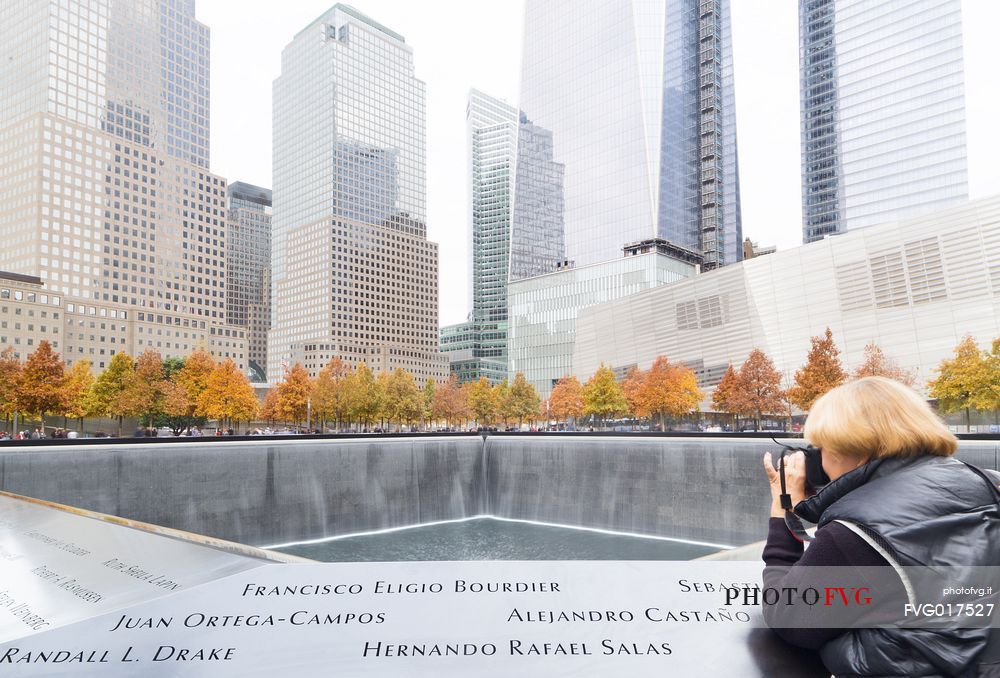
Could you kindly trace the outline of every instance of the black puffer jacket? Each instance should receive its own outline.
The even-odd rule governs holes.
[[[1000,571],[1000,491],[980,472],[953,458],[924,455],[913,457],[876,459],[836,479],[814,496],[796,505],[794,513],[822,527],[833,521],[845,521],[858,527],[887,553],[895,566],[932,568],[945,576],[959,568],[992,566],[993,572]],[[820,650],[825,665],[837,676],[968,676],[991,675],[1000,665],[990,669],[983,651],[989,643],[992,655],[997,641],[990,641],[990,628],[858,628],[829,642]],[[950,583],[940,579],[936,598],[923,598],[916,602],[937,602],[941,585]],[[993,592],[1000,591],[1000,582],[975,582],[979,585],[994,584]]]

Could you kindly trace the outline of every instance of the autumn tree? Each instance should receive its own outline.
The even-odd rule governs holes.
[[[522,372],[517,372],[514,381],[511,385],[507,397],[507,412],[512,419],[517,419],[519,428],[525,419],[533,419],[538,416],[540,405],[540,398],[534,386],[527,380]]]
[[[190,414],[192,408],[185,388],[173,380],[165,380],[162,389],[161,413],[156,422],[156,426],[165,426],[170,429],[175,437],[199,420]]]
[[[705,397],[703,391],[699,388],[697,378],[693,370],[683,365],[674,365],[674,395],[669,404],[672,409],[666,408],[665,412],[673,416],[678,416],[700,411],[700,403]]]
[[[401,429],[404,422],[411,423],[421,417],[423,409],[423,396],[421,391],[417,386],[413,376],[410,372],[398,367],[392,372],[386,374],[383,383],[382,412],[388,422],[396,421],[397,429]]]
[[[739,401],[745,390],[740,381],[738,373],[730,362],[722,378],[715,388],[712,398],[713,406],[717,411],[737,416],[745,409]]]
[[[378,403],[379,405],[376,417],[379,423],[378,428],[383,430],[387,429],[386,421],[388,418],[387,411],[389,407],[387,400],[391,377],[391,372],[381,371],[376,376],[376,385],[378,396]]]
[[[456,375],[452,374],[447,381],[439,385],[435,389],[431,413],[431,419],[436,422],[443,419],[449,428],[455,423],[468,417],[468,408],[466,400],[466,392],[459,386]]]
[[[459,388],[461,394],[462,400],[465,404],[465,409],[463,421],[466,426],[470,421],[476,423],[475,414],[472,408],[472,392],[477,389],[478,382],[467,382],[460,385]]]
[[[648,371],[643,374],[641,383],[637,396],[637,401],[641,410],[660,417],[660,430],[665,430],[665,417],[679,417],[689,413],[697,408],[703,396],[697,385],[697,381],[693,371],[683,365],[673,365],[663,356],[658,356]]]
[[[422,418],[429,426],[432,416],[435,392],[437,387],[433,377],[429,377],[425,383],[422,393]]]
[[[1000,337],[993,339],[990,352],[986,357],[986,373],[984,379],[989,388],[989,392],[985,394],[981,404],[976,406],[985,409],[993,409],[995,416],[1000,408]]]
[[[94,406],[94,412],[99,416],[109,416],[118,420],[118,436],[122,436],[122,423],[125,416],[137,416],[137,404],[131,400],[134,371],[134,362],[131,356],[124,352],[119,352],[114,355],[108,365],[97,378],[93,388]]]
[[[497,413],[496,391],[491,386],[485,376],[481,376],[478,380],[469,384],[467,393],[469,410],[476,421],[479,427],[486,427],[490,425]]]
[[[992,381],[996,376],[991,369],[991,356],[980,349],[971,335],[967,335],[955,348],[953,358],[943,360],[935,370],[939,375],[928,382],[928,395],[938,400],[938,407],[942,412],[947,413],[964,410],[966,427],[970,426],[970,409],[988,411],[996,409],[1000,403],[997,391],[997,383]]]
[[[78,420],[78,430],[82,430],[83,418],[94,415],[94,401],[92,392],[95,381],[91,368],[91,361],[84,359],[80,359],[75,362],[66,373],[61,396],[61,408],[64,418],[73,418]]]
[[[312,401],[312,408],[316,418],[324,429],[327,421],[333,420],[338,428],[347,415],[349,395],[347,391],[348,387],[348,369],[340,358],[335,356],[322,368],[313,382]]]
[[[398,367],[392,373],[391,387],[394,403],[393,409],[398,423],[405,423],[410,426],[423,419],[424,405],[424,393],[417,385],[413,373]]]
[[[642,397],[642,392],[645,385],[645,373],[636,366],[631,366],[628,371],[625,378],[621,383],[622,390],[628,404],[629,410],[634,417],[639,418],[644,418],[649,416],[649,412]]]
[[[872,341],[864,347],[864,361],[854,372],[852,376],[856,379],[871,376],[881,376],[899,381],[907,386],[913,387],[916,380],[912,372],[901,368],[890,358],[886,356],[880,347]]]
[[[279,418],[278,411],[278,392],[276,387],[271,387],[267,392],[259,410],[259,417],[273,424]]]
[[[806,364],[795,373],[794,384],[788,391],[788,399],[801,410],[808,411],[816,400],[825,393],[846,381],[847,375],[842,366],[838,349],[833,340],[832,332],[828,326],[823,335],[811,337],[811,348],[807,356]]]
[[[283,379],[277,386],[277,401],[276,410],[277,418],[283,421],[297,424],[305,420],[307,416],[312,388],[311,381],[306,370],[300,363],[296,362],[290,370],[286,371]]]
[[[5,429],[9,427],[11,418],[19,411],[17,397],[22,368],[20,360],[16,357],[14,349],[9,346],[0,353],[0,410],[5,418]]]
[[[350,408],[350,395],[349,390],[351,386],[350,376],[351,370],[337,358],[332,360],[331,373],[333,384],[332,393],[328,394],[329,400],[327,406],[338,430],[343,422],[348,421]],[[340,364],[332,363],[336,359]]]
[[[583,415],[585,406],[583,394],[583,387],[576,376],[566,375],[557,381],[549,397],[549,414],[558,421],[564,421],[568,423],[571,419],[574,421]]]
[[[59,411],[63,401],[64,366],[58,355],[53,351],[50,342],[42,340],[34,352],[29,355],[22,369],[18,386],[17,400],[21,411],[36,415],[41,419],[48,413]]]
[[[349,406],[348,410],[352,419],[356,419],[360,425],[367,427],[377,418],[381,409],[381,390],[373,372],[362,362],[357,367],[353,374],[349,378]]]
[[[239,421],[250,421],[255,415],[259,406],[253,388],[245,375],[237,369],[232,359],[228,358],[214,368],[207,381],[206,387],[199,397],[198,410],[206,416],[219,422],[220,428],[226,424],[233,426]]]
[[[197,349],[185,358],[183,367],[175,373],[174,381],[185,389],[189,406],[188,415],[192,420],[199,415],[197,411],[199,399],[207,384],[208,379],[215,368],[215,362],[210,354],[203,349]]]
[[[495,418],[501,420],[505,429],[512,416],[509,407],[510,386],[508,382],[507,378],[503,378],[500,383],[492,386],[492,395],[495,406]]]
[[[133,404],[135,414],[139,417],[143,424],[150,425],[162,409],[162,400],[164,385],[164,378],[163,361],[159,353],[152,349],[147,349],[139,357],[129,385],[130,392],[128,397]]]
[[[755,430],[759,429],[761,419],[767,414],[781,414],[784,410],[784,402],[785,395],[781,387],[781,375],[775,368],[770,358],[760,349],[754,348],[740,369],[738,381],[741,390],[734,399],[741,415],[754,418]]]
[[[599,368],[583,386],[584,414],[596,416],[602,424],[610,417],[618,417],[628,412],[628,403],[621,387],[618,383],[611,368],[601,363]]]

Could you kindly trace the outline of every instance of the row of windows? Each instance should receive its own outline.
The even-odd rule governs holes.
[[[13,299],[17,301],[25,300],[32,303],[50,304],[56,306],[60,305],[61,300],[59,296],[50,296],[46,294],[37,294],[34,292],[24,292],[21,290],[12,290],[5,288],[0,288],[0,299]]]
[[[101,307],[86,306],[81,304],[68,303],[66,309],[68,313],[76,313],[83,314],[105,318],[109,317],[113,319],[127,319],[128,312],[124,310],[112,309]]]

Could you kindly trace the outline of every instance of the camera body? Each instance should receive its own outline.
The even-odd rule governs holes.
[[[802,452],[804,456],[806,489],[810,493],[815,493],[832,481],[822,467],[822,454],[821,449],[810,445],[803,447],[794,447],[782,444],[776,440],[772,440],[783,447],[779,461],[778,470],[780,475],[781,487],[780,503],[785,512],[785,523],[792,535],[797,539],[804,542],[811,541],[813,537],[805,530],[800,519],[794,513],[790,495],[786,491],[784,457],[786,453]]]
[[[822,466],[822,458],[821,449],[810,445],[803,448],[790,448],[803,452],[805,460],[806,478],[807,488],[813,492],[817,491],[829,483],[830,479]]]

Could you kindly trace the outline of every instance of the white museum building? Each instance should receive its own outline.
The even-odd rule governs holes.
[[[986,349],[1000,333],[1000,196],[992,196],[920,217],[872,226],[649,289],[623,298],[581,309],[577,319],[571,371],[584,381],[604,362],[621,372],[634,365],[646,370],[658,354],[693,368],[707,397],[702,409],[708,409],[711,392],[731,361],[738,367],[754,347],[762,349],[789,380],[805,361],[811,338],[830,328],[848,371],[862,363],[865,344],[875,342],[901,367],[915,372],[918,389],[923,389],[941,360],[952,356],[954,347],[968,333]]]

